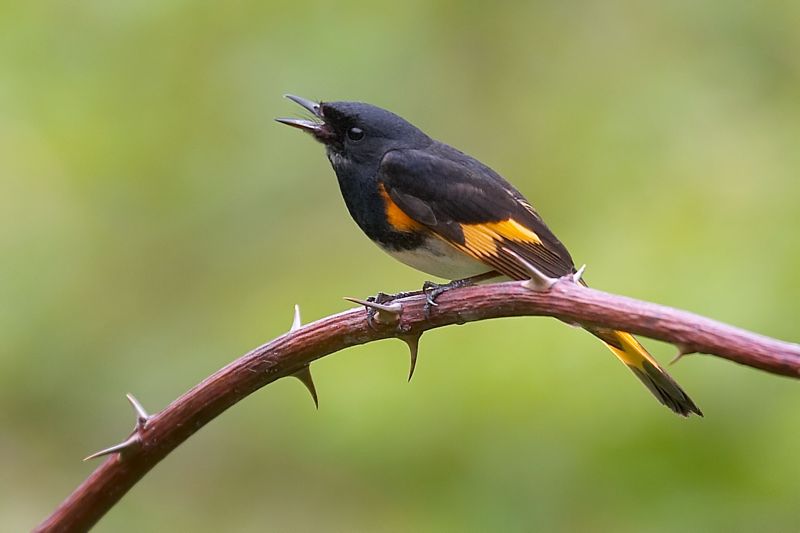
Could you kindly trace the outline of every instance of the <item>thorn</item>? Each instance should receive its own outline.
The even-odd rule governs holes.
[[[410,351],[410,368],[408,378],[409,383],[413,376],[415,369],[418,355],[419,341],[422,335],[422,333],[411,335],[405,335],[397,337],[401,340],[406,343]]]
[[[122,442],[94,453],[83,459],[83,461],[87,461],[99,457],[117,452],[121,453],[141,443],[138,431],[146,426],[147,422],[151,417],[138,400],[131,393],[127,393],[126,397],[136,413],[137,417],[136,422],[136,426],[132,435]]]
[[[377,322],[385,324],[390,324],[398,322],[403,309],[402,304],[395,302],[387,304],[382,304],[378,303],[351,297],[344,297],[345,300],[376,310],[377,312],[376,316]]]
[[[685,345],[681,344],[676,344],[678,351],[677,355],[667,364],[671,365],[675,364],[685,356],[694,353],[694,350]]]
[[[302,325],[299,305],[295,304],[294,308],[294,312],[293,321],[289,331],[292,332],[298,330]]]
[[[543,273],[536,267],[511,250],[506,250],[506,252],[516,258],[525,268],[530,276],[529,280],[522,282],[523,286],[531,290],[538,292],[548,292],[558,280],[557,278],[552,278]]]
[[[129,438],[122,442],[89,455],[83,459],[84,462],[103,456],[119,452],[121,454],[131,448],[139,445],[140,441],[138,434],[134,433]]]
[[[388,304],[382,304],[378,303],[351,297],[344,297],[345,300],[368,307],[375,309],[378,311],[395,315],[401,314],[402,310],[402,305],[396,302]]]
[[[671,360],[669,361],[668,365],[673,365],[683,358],[686,354],[682,352],[679,351],[675,357]]]
[[[586,269],[586,264],[584,264],[572,275],[573,281],[575,284],[580,283],[581,280],[584,273]]]
[[[317,409],[319,408],[318,398],[315,386],[309,365],[305,365],[299,370],[293,374],[290,375],[297,379],[305,385],[311,395]]]
[[[147,412],[142,405],[132,394],[128,393],[126,397],[131,405],[135,411],[137,415],[137,428],[143,428],[151,416]]]

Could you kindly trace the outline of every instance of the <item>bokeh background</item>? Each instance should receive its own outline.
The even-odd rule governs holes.
[[[4,1],[0,11],[0,530],[24,530],[36,524],[96,466],[80,458],[127,435],[133,419],[123,393],[132,391],[153,412],[241,353],[287,330],[295,302],[309,321],[349,307],[340,297],[416,288],[426,277],[392,261],[363,237],[347,215],[321,146],[271,119],[297,113],[286,91],[317,99],[356,99],[383,105],[494,167],[530,197],[597,287],[694,311],[780,338],[800,341],[800,207],[800,4],[795,2],[406,2],[382,6],[360,2]],[[796,531],[800,525],[800,400],[798,383],[710,357],[689,356],[671,370],[703,409],[707,418],[679,419],[660,406],[591,336],[550,319],[496,320],[426,334],[415,379],[407,385],[407,351],[399,341],[374,343],[325,358],[313,366],[322,403],[317,412],[299,382],[285,379],[258,392],[205,428],[157,467],[100,522],[97,531],[486,531]],[[672,346],[646,343],[662,361],[674,356]]]

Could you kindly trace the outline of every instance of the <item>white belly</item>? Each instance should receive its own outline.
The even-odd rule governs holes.
[[[432,237],[425,241],[425,245],[417,249],[399,251],[383,248],[388,254],[403,263],[416,269],[434,276],[449,280],[461,279],[474,276],[488,272],[493,269],[481,262],[467,256],[448,243],[438,238]]]

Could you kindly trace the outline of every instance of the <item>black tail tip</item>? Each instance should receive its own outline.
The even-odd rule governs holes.
[[[666,373],[645,360],[643,363],[643,368],[629,367],[636,375],[661,403],[676,413],[684,417],[688,417],[693,413],[703,418],[703,413],[700,409],[678,384]]]

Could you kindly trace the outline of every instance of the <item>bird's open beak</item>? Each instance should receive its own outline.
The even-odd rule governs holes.
[[[321,112],[319,103],[295,95],[285,94],[286,98],[298,104],[308,111],[312,113],[315,117],[320,119],[320,121],[303,119],[285,118],[276,118],[275,121],[312,133],[320,133],[324,125],[324,119]]]

